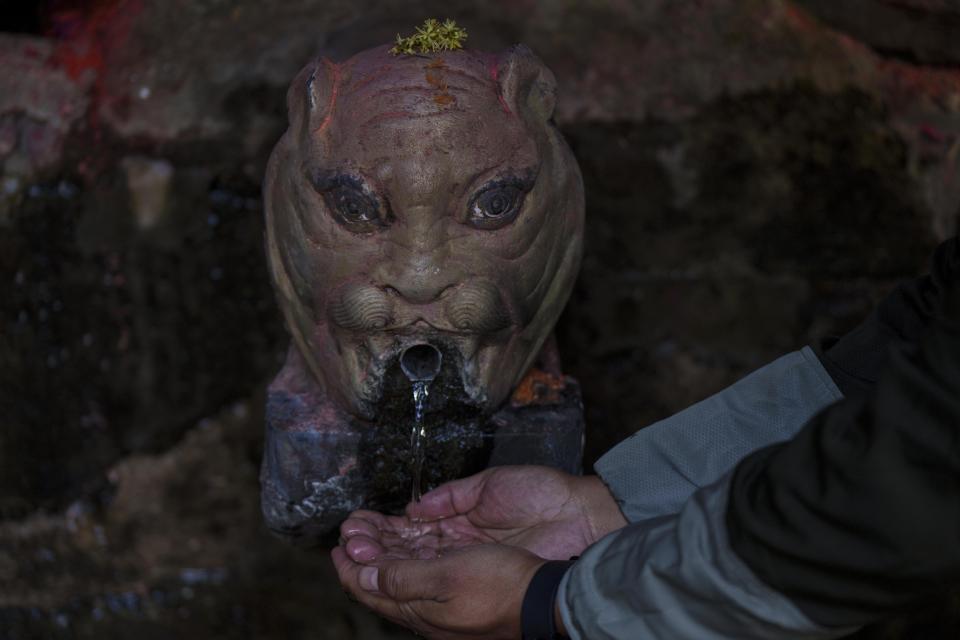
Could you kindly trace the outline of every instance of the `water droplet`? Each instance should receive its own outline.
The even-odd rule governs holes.
[[[207,216],[207,224],[213,227],[217,226],[220,222],[220,216],[214,213],[212,213]]]

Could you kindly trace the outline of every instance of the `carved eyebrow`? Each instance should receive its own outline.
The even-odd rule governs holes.
[[[344,173],[337,170],[316,170],[309,172],[309,178],[315,189],[319,191],[326,191],[343,186],[350,186],[362,191],[371,191],[366,182],[361,177],[354,174]]]
[[[480,190],[488,189],[497,186],[513,186],[525,192],[530,191],[535,184],[539,168],[528,167],[520,170],[509,169],[499,174],[481,186]]]

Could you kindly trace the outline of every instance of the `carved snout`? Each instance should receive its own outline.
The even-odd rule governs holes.
[[[335,324],[345,329],[356,331],[375,331],[384,329],[392,323],[393,317],[393,303],[387,293],[380,288],[368,285],[354,285],[342,288],[335,297],[330,308],[330,317]]]
[[[442,331],[482,334],[496,332],[509,326],[512,322],[507,307],[498,289],[493,283],[483,280],[473,280],[448,289],[437,301],[427,304],[414,304],[397,295],[388,293],[386,289],[366,284],[355,284],[342,287],[334,296],[330,306],[330,317],[333,323],[342,328],[353,331],[369,332],[403,328],[421,320]]]
[[[510,325],[510,318],[504,301],[495,285],[487,281],[479,280],[466,283],[447,297],[444,306],[445,315],[456,330],[464,332],[484,334],[496,332]]]

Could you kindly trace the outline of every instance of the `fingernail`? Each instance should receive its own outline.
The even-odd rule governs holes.
[[[378,591],[378,574],[379,572],[377,567],[364,567],[360,569],[358,578],[361,587],[368,591]]]

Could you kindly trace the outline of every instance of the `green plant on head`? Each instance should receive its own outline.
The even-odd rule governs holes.
[[[458,26],[455,21],[448,19],[441,23],[435,19],[428,19],[420,26],[416,27],[413,35],[406,37],[397,34],[396,45],[389,51],[395,55],[410,55],[462,49],[462,44],[467,38],[466,30]]]

